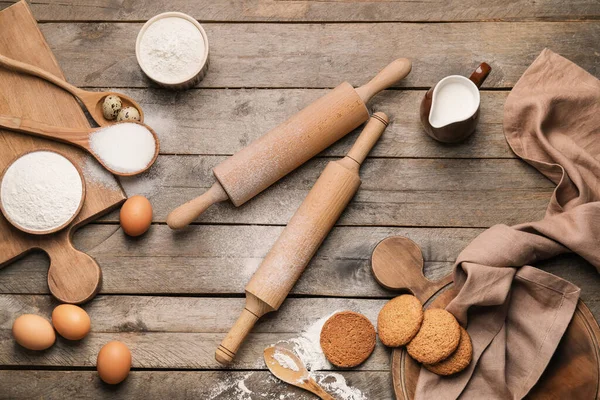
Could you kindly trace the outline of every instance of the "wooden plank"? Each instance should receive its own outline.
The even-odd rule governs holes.
[[[296,400],[314,400],[314,395],[279,381],[266,371],[132,371],[126,381],[115,387],[103,384],[95,371],[0,371],[0,392],[15,400],[22,400],[34,398],[42,398],[46,400],[59,400],[74,398],[85,400],[104,399],[124,400],[133,399],[162,400],[170,398],[183,399],[230,400],[235,399],[242,400],[265,399]],[[342,376],[350,387],[360,390],[364,399],[393,400],[390,371],[336,371],[337,377]],[[321,383],[326,376],[330,376],[324,382],[333,382],[331,373],[319,373],[318,378]]]
[[[15,344],[10,330],[0,330],[0,364],[11,367],[20,366],[67,367],[95,367],[98,351],[109,341],[116,340],[124,342],[132,352],[132,368],[155,369],[159,368],[176,369],[223,369],[222,365],[215,360],[215,351],[226,333],[181,333],[159,332],[141,333],[137,332],[109,333],[90,333],[84,340],[75,343],[59,338],[52,347],[42,352],[28,351]],[[246,370],[265,369],[263,354],[265,348],[279,341],[284,341],[300,336],[297,334],[281,333],[250,333],[235,359],[228,369],[242,369]],[[367,371],[371,370],[384,371],[390,369],[391,351],[379,343],[368,360],[355,370]],[[323,368],[328,370],[333,367]]]
[[[498,223],[514,224],[542,218],[554,187],[552,183],[531,167],[519,160],[457,159],[370,159],[365,162],[360,172],[363,183],[339,221],[339,225],[386,225],[409,226],[487,227]],[[200,195],[215,182],[211,169],[226,158],[221,156],[169,156],[160,156],[152,169],[144,175],[120,180],[128,195],[141,194],[149,198],[153,205],[155,222],[165,222],[168,214],[174,207]],[[331,158],[318,158],[310,161],[241,207],[236,208],[228,201],[211,207],[197,220],[204,223],[253,224],[286,224],[307,194]],[[118,222],[118,213],[114,212],[101,219],[106,222]]]
[[[577,22],[543,23],[525,22],[516,24],[498,23],[475,23],[409,24],[388,23],[376,24],[282,24],[211,23],[204,24],[211,46],[209,73],[199,86],[206,87],[293,87],[312,88],[335,87],[344,79],[355,85],[364,84],[378,71],[396,57],[410,57],[413,61],[413,72],[401,83],[401,87],[430,87],[443,77],[452,74],[469,74],[482,60],[491,63],[493,70],[484,87],[510,88],[545,47],[551,45],[553,50],[570,59],[594,75],[600,74],[600,67],[596,55],[600,50],[600,22]],[[135,39],[142,24],[134,23],[52,23],[40,25],[70,83],[81,86],[145,87],[149,85],[136,62],[134,51]]]
[[[137,239],[127,237],[115,225],[93,225],[79,230],[74,237],[74,246],[91,254],[103,269],[103,284],[100,293],[163,293],[216,294],[231,293],[242,294],[245,285],[284,228],[273,226],[193,226],[184,231],[174,233],[164,225],[154,225],[144,237]],[[458,254],[481,230],[473,229],[431,229],[368,227],[345,227],[334,229],[326,240],[292,292],[298,294],[358,297],[383,297],[391,295],[370,279],[370,254],[379,241],[390,235],[403,235],[411,238],[421,245],[427,265],[426,275],[434,280],[450,272],[452,261]],[[0,293],[48,293],[46,280],[47,259],[41,255],[32,255],[0,270]]]
[[[512,21],[535,20],[576,20],[590,18],[595,19],[600,13],[600,7],[595,0],[566,1],[548,0],[541,2],[532,2],[524,0],[516,0],[509,3],[493,3],[468,0],[457,2],[447,2],[442,0],[424,1],[358,1],[336,0],[329,1],[309,0],[247,0],[243,1],[235,0],[171,0],[166,8],[166,3],[149,0],[140,0],[125,2],[112,2],[108,0],[97,0],[84,2],[73,0],[30,0],[36,18],[41,20],[122,21],[135,21],[144,20],[164,11],[177,10],[187,13],[202,21],[362,21],[486,21],[493,20]],[[7,6],[11,1],[0,1],[0,8]]]
[[[48,316],[56,303],[48,296],[26,296],[2,295],[0,299],[4,315],[0,318],[0,364],[10,366],[95,367],[95,357],[102,345],[111,340],[120,340],[127,344],[132,351],[134,368],[218,369],[223,368],[214,359],[214,350],[234,321],[232,310],[243,309],[244,299],[209,299],[150,297],[126,297],[104,296],[86,306],[92,320],[92,332],[81,342],[72,342],[59,338],[51,348],[43,352],[28,351],[15,345],[11,330],[12,322],[17,314],[32,312]],[[384,300],[306,298],[302,299],[288,299],[277,313],[268,314],[264,321],[260,321],[245,342],[230,369],[265,369],[262,353],[264,348],[274,343],[300,337],[303,331],[325,319],[336,311],[351,310],[364,313],[375,325],[380,308],[385,304]],[[364,371],[385,370],[389,368],[390,350],[378,342],[375,350],[369,359],[357,369]],[[323,369],[329,370],[333,367],[329,366]]]
[[[139,101],[146,114],[146,123],[154,128],[161,138],[161,154],[192,154],[231,155],[279,124],[307,105],[326,93],[327,89],[237,89],[192,90],[180,92],[139,89],[118,89],[112,88],[108,90],[120,91]],[[384,111],[393,121],[370,154],[375,157],[478,158],[515,158],[504,137],[502,125],[504,105],[508,92],[483,91],[481,95],[481,119],[476,133],[459,145],[444,145],[430,138],[423,130],[419,115],[419,104],[426,91],[404,91],[392,90],[379,94],[370,105],[371,111]],[[322,154],[339,157],[346,155],[361,129],[357,129]]]
[[[103,269],[102,294],[174,294],[215,295],[232,294],[241,296],[248,281],[280,233],[281,227],[259,226],[192,226],[189,230],[175,234],[163,225],[154,225],[143,239],[127,238],[116,226],[95,225],[85,227],[75,235],[75,245],[93,256]],[[477,229],[400,228],[382,227],[340,227],[333,230],[292,291],[292,295],[388,298],[395,294],[383,289],[371,278],[370,257],[372,250],[380,240],[392,235],[402,235],[412,239],[421,246],[426,264],[425,275],[431,279],[438,279],[451,272],[453,261],[464,247],[483,230]],[[47,294],[46,272],[48,265],[45,256],[31,255],[0,270],[0,293],[20,293]],[[563,256],[538,265],[543,269],[571,281],[582,288],[582,297],[596,316],[600,316],[600,294],[597,289],[600,284],[600,276],[592,266],[575,256]]]
[[[187,333],[227,333],[238,317],[237,311],[243,309],[245,300],[241,298],[137,296],[102,295],[81,306],[91,315],[93,333],[125,333],[132,332],[145,333],[156,332]],[[354,310],[363,314],[376,324],[377,315],[388,299],[364,299],[324,298],[291,298],[286,300],[278,312],[265,315],[254,327],[253,333],[290,334],[298,334],[321,318],[326,317],[339,310]],[[13,295],[1,294],[0,303],[3,312],[0,316],[0,330],[11,330],[14,319],[21,314],[32,313],[44,316],[50,316],[54,307],[61,304],[50,295]]]

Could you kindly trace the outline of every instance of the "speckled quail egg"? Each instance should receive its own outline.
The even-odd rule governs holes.
[[[125,107],[127,108],[123,108],[118,112],[117,119],[118,122],[135,121],[140,121],[140,114],[138,110],[134,107]]]
[[[106,119],[110,120],[114,120],[118,115],[122,107],[122,101],[118,96],[114,95],[110,95],[105,97],[103,104],[103,114]]]

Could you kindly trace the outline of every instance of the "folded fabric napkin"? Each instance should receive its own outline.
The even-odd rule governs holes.
[[[504,129],[507,140],[515,154],[533,166],[557,185],[543,220],[514,226],[497,225],[482,233],[458,257],[454,270],[454,281],[459,293],[447,307],[468,330],[473,341],[473,360],[468,369],[452,377],[440,377],[422,368],[419,376],[416,399],[522,399],[539,379],[551,358],[574,313],[580,292],[578,287],[558,277],[535,268],[531,264],[568,252],[577,253],[600,270],[600,81],[570,61],[546,49],[538,57],[519,80],[508,97],[504,110]]]

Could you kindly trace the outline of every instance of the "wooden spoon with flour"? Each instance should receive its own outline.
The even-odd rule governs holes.
[[[123,122],[100,128],[71,128],[54,126],[23,118],[0,115],[0,127],[15,131],[75,145],[85,150],[94,156],[102,166],[115,175],[124,176],[130,176],[139,174],[147,170],[155,161],[159,153],[159,141],[155,132],[148,126],[142,123],[134,122]]]

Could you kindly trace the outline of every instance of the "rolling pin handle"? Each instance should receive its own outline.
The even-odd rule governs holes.
[[[220,363],[224,365],[231,363],[240,347],[243,342],[254,326],[258,319],[268,312],[276,310],[251,293],[246,292],[246,302],[245,307],[237,320],[217,349],[215,355],[215,359]]]
[[[356,91],[365,103],[369,101],[372,97],[381,91],[391,86],[400,80],[404,78],[411,72],[412,64],[410,60],[406,58],[399,58],[388,65],[366,84],[356,89]]]
[[[215,353],[215,358],[221,365],[227,365],[232,362],[241,345],[259,318],[259,317],[247,309],[245,307],[234,325],[230,330],[217,349]]]
[[[167,218],[167,224],[172,229],[181,229],[188,225],[201,215],[207,208],[216,203],[227,200],[229,197],[220,184],[217,181],[209,190],[202,195],[178,207],[169,214]]]
[[[389,123],[389,119],[385,113],[377,112],[370,119],[347,155],[350,158],[360,165],[362,164],[370,151],[384,132]]]

